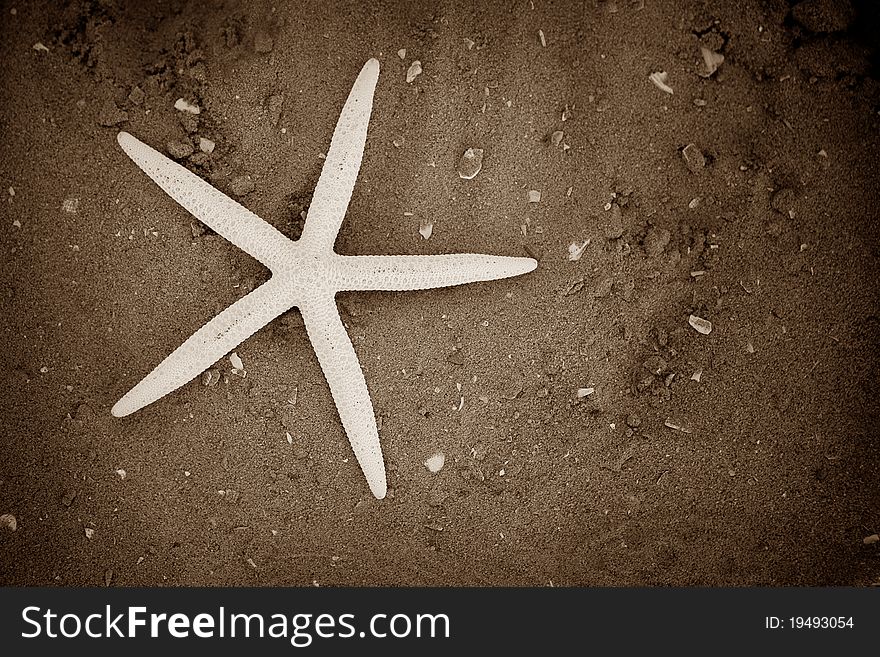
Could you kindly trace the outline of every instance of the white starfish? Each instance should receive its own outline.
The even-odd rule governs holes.
[[[386,494],[386,475],[376,423],[366,383],[353,347],[337,312],[335,293],[348,290],[409,290],[435,288],[516,276],[534,270],[538,263],[532,258],[466,254],[426,256],[344,256],[333,252],[334,243],[348,205],[362,159],[379,67],[377,59],[370,59],[363,67],[342,110],[313,198],[300,240],[293,242],[265,221],[178,164],[123,131],[118,134],[119,145],[148,176],[195,217],[270,269],[272,276],[267,282],[230,306],[197,331],[116,403],[110,412],[117,417],[127,416],[187,383],[280,314],[295,306],[300,309],[305,327],[331,391],[344,428],[373,496],[382,500]]]

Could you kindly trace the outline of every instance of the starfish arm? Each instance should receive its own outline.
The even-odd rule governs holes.
[[[328,293],[303,301],[300,307],[307,332],[333,396],[342,424],[371,491],[376,498],[384,499],[387,489],[385,469],[378,432],[372,405],[364,376],[352,344],[339,316],[334,297]]]
[[[339,290],[417,290],[452,286],[475,282],[493,280],[518,276],[534,270],[537,266],[537,261],[531,258],[498,256],[475,254],[377,256],[336,256],[340,261]]]
[[[194,216],[229,241],[274,271],[282,260],[282,252],[289,248],[290,242],[283,234],[251,211],[218,190],[184,167],[163,155],[126,132],[120,132],[117,137],[118,142],[127,155],[158,185],[170,196]]]
[[[368,126],[372,108],[374,91],[378,80],[379,62],[371,58],[364,66],[354,84],[337,122],[322,171],[315,188],[302,235],[302,243],[312,245],[317,249],[332,249],[348,206],[362,161]]]
[[[122,417],[130,414],[157,400],[187,383],[276,317],[294,305],[290,292],[285,289],[288,284],[275,279],[269,281],[227,308],[197,331],[118,401],[111,410],[113,416]]]

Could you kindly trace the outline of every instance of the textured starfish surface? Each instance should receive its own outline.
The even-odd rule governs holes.
[[[364,375],[336,307],[335,293],[350,290],[410,290],[436,288],[517,276],[534,270],[538,263],[532,258],[466,254],[423,256],[345,256],[333,252],[334,243],[345,214],[361,164],[379,69],[379,62],[373,58],[364,65],[341,112],[299,241],[292,241],[275,228],[186,169],[123,131],[117,137],[124,152],[163,190],[199,220],[266,266],[273,274],[268,281],[227,308],[191,336],[113,406],[111,413],[118,417],[129,415],[190,381],[276,317],[294,306],[300,309],[309,338],[328,383],[344,429],[373,495],[381,500],[387,494],[386,475],[376,422]]]

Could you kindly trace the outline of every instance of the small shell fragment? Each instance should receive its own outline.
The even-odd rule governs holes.
[[[244,370],[243,362],[236,352],[232,352],[229,357],[230,362],[235,370]]]
[[[680,431],[684,433],[691,433],[691,430],[679,422],[671,419],[665,419],[664,426],[671,429]]]
[[[690,380],[692,380],[699,383],[701,380],[702,375],[704,370],[700,369],[696,371],[691,375]]]
[[[120,478],[124,480],[126,478],[127,474],[126,470],[125,470],[121,468],[116,470],[115,471],[115,472]]]
[[[681,153],[684,160],[688,168],[695,173],[706,166],[706,159],[703,153],[695,144],[691,143],[684,148]]]
[[[695,315],[691,314],[688,319],[688,324],[698,332],[704,335],[710,334],[712,330],[712,323],[708,320],[699,317]]]
[[[546,47],[546,39],[543,30],[538,29],[538,33],[539,39],[542,46],[542,47]]]
[[[424,463],[426,467],[430,472],[435,473],[439,472],[443,467],[445,463],[445,455],[441,452],[437,452],[429,457]]]
[[[713,75],[724,61],[724,57],[722,54],[714,52],[705,47],[701,47],[700,49],[706,69],[706,73],[699,73],[703,77],[709,77]]]
[[[578,260],[582,257],[583,253],[586,248],[590,243],[589,239],[585,240],[581,245],[576,242],[570,244],[568,248],[568,259],[573,262]]]
[[[406,75],[406,83],[412,83],[416,78],[416,77],[422,73],[422,68],[421,64],[419,60],[414,60],[408,69]]]
[[[45,46],[42,42],[38,42],[33,45],[33,49],[39,52],[41,51],[44,52],[49,52],[49,48]]]
[[[666,84],[669,75],[665,71],[653,72],[649,77],[649,80],[656,86],[663,91],[669,94],[673,94],[674,93],[672,88]]]
[[[293,439],[290,433],[285,431],[287,443],[292,445],[293,441]]]
[[[541,201],[542,195],[540,191],[536,190],[530,190],[528,193],[528,201],[531,203],[538,203]]]
[[[200,109],[197,105],[190,103],[181,97],[174,103],[174,108],[180,111],[187,112],[196,115],[200,114]]]
[[[457,168],[460,178],[467,180],[472,179],[481,171],[484,151],[480,148],[468,148],[463,154],[460,159]]]
[[[863,544],[868,545],[874,544],[880,542],[880,535],[875,533],[864,538],[863,540]]]
[[[212,387],[219,383],[220,378],[220,373],[216,368],[212,368],[205,371],[202,375],[202,384],[208,387]]]
[[[577,399],[581,399],[591,395],[595,392],[595,388],[589,387],[587,388],[579,388],[577,391]]]
[[[398,57],[402,60],[404,60],[406,56],[406,52],[407,52],[405,48],[400,48],[397,52]]]
[[[215,147],[215,142],[211,140],[204,137],[199,137],[199,148],[203,153],[210,154],[214,151]]]
[[[557,130],[552,133],[550,140],[551,144],[555,147],[559,146],[563,139],[564,135],[563,131]]]
[[[87,539],[91,540],[95,534],[95,530],[92,528],[88,527],[84,528],[84,533]]]
[[[17,520],[14,514],[9,513],[0,516],[0,526],[7,530],[14,533],[17,529]]]
[[[423,222],[420,227],[419,230],[420,235],[426,240],[430,238],[432,234],[433,230],[433,223],[429,222]]]

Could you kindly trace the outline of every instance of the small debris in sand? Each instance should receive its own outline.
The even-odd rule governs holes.
[[[530,190],[528,193],[528,199],[529,203],[538,203],[541,201],[542,195],[540,191],[536,190]]]
[[[289,445],[292,445],[293,443],[293,439],[290,433],[285,431],[286,439]]]
[[[542,47],[546,47],[546,39],[545,35],[543,31],[539,29],[538,32],[539,40],[541,44]]]
[[[400,48],[397,52],[398,57],[402,60],[404,60],[406,56],[407,50],[404,48]]]
[[[68,213],[73,214],[77,213],[80,203],[79,198],[73,197],[69,197],[63,201],[62,206],[63,211]]]
[[[570,117],[571,115],[571,111],[568,105],[566,105],[563,110],[562,114],[561,115],[561,121],[563,122],[567,121]]]
[[[665,71],[653,72],[649,77],[649,80],[656,86],[663,91],[669,94],[673,94],[674,93],[672,88],[666,84],[668,79],[668,75]]]
[[[199,148],[203,153],[208,154],[212,154],[216,146],[215,142],[209,139],[204,137],[199,137]]]
[[[284,98],[284,94],[273,94],[268,99],[268,113],[270,122],[273,126],[277,126],[280,120],[283,107]]]
[[[578,388],[576,395],[578,399],[582,399],[591,395],[595,392],[595,389],[591,387],[585,388]]]
[[[472,50],[475,44],[475,43],[472,39],[465,37],[463,41],[465,45],[468,50]]]
[[[696,371],[691,375],[690,380],[692,380],[699,383],[701,380],[702,375],[704,370],[700,369]]]
[[[17,531],[17,521],[16,516],[10,513],[0,515],[0,527],[8,531],[13,532]]]
[[[70,507],[77,495],[76,491],[68,489],[62,495],[61,500],[62,504],[66,507]]]
[[[563,140],[564,134],[562,130],[558,130],[553,132],[550,138],[550,142],[554,147],[558,147]]]
[[[419,60],[414,60],[408,69],[406,75],[406,82],[411,83],[423,72],[421,64]]]
[[[90,540],[94,537],[95,531],[93,528],[87,527],[85,528],[84,529],[84,533],[87,539]]]
[[[691,143],[686,146],[682,151],[682,156],[687,166],[691,172],[695,173],[704,168],[706,164],[706,160],[704,155],[696,145]]]
[[[688,324],[698,332],[704,335],[710,334],[712,330],[712,323],[708,320],[699,317],[695,315],[691,314],[688,319]]]
[[[229,357],[230,362],[236,371],[243,371],[244,369],[243,363],[241,359],[237,354],[237,352],[232,352]]]
[[[457,170],[460,178],[467,180],[472,179],[481,171],[484,151],[480,148],[467,148],[459,160]]]
[[[643,246],[648,257],[655,257],[662,254],[670,242],[671,234],[669,230],[653,226],[647,233],[643,241]]]
[[[747,353],[751,354],[755,353],[755,348],[751,341],[747,342],[744,348]]]
[[[200,114],[200,109],[197,105],[190,103],[181,97],[174,103],[174,108],[180,111],[187,112],[196,115]]]
[[[257,566],[253,560],[252,558],[247,558],[246,561],[250,567],[251,566],[254,570],[258,570]]]
[[[129,94],[128,99],[132,104],[140,106],[144,101],[146,96],[144,91],[138,86],[134,86]]]
[[[794,212],[793,207],[796,200],[796,194],[794,190],[790,188],[781,188],[774,193],[771,198],[771,207],[778,212],[794,219]]]
[[[189,141],[175,140],[167,143],[166,146],[168,153],[171,157],[178,160],[186,158],[193,154],[194,148],[192,144]]]
[[[880,542],[880,535],[875,533],[864,538],[862,543],[866,545],[871,545]]]
[[[103,104],[98,116],[98,121],[101,126],[108,127],[115,126],[128,120],[127,112],[120,109],[113,100],[108,100]]]
[[[423,239],[427,240],[431,237],[433,230],[433,223],[425,221],[420,225],[419,232]]]
[[[586,247],[590,244],[590,239],[588,239],[581,244],[575,242],[570,244],[568,248],[568,260],[574,262],[580,260]]]
[[[104,583],[105,587],[109,587],[111,584],[114,576],[114,572],[111,568],[104,571]]]
[[[724,61],[724,56],[705,47],[701,47],[700,49],[706,69],[706,73],[700,73],[701,77],[711,77],[718,69]]]
[[[32,47],[35,51],[42,52],[49,52],[49,48],[45,46],[42,42],[36,42]]]
[[[126,478],[127,474],[126,470],[125,470],[121,468],[115,470],[115,473],[123,480]]]
[[[437,452],[429,457],[424,463],[427,469],[432,473],[437,473],[442,469],[445,463],[445,455],[441,452]]]
[[[572,281],[566,289],[562,291],[562,296],[569,297],[573,294],[577,294],[579,292],[584,289],[585,282],[587,281],[582,277],[574,281]]]
[[[229,504],[234,504],[238,501],[239,497],[239,491],[232,489],[218,490],[218,495],[224,498]]]
[[[641,420],[638,416],[634,414],[627,415],[626,422],[627,426],[634,428],[638,428],[641,424]]]
[[[249,176],[236,176],[230,183],[230,189],[235,196],[244,196],[255,190],[255,184]]]

